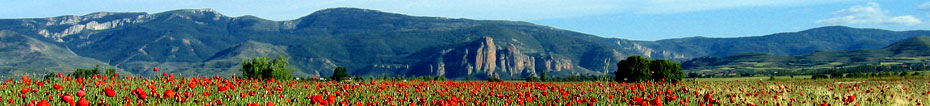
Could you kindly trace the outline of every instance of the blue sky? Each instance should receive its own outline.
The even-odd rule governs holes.
[[[154,13],[177,9],[211,8],[225,15],[232,16],[252,15],[263,18],[278,21],[295,19],[321,9],[336,7],[353,7],[379,10],[389,12],[420,16],[432,16],[489,20],[507,20],[524,21],[606,37],[640,40],[655,40],[698,36],[711,37],[729,37],[758,36],[782,32],[791,32],[831,25],[841,25],[864,28],[876,28],[894,30],[930,30],[930,1],[910,0],[337,0],[329,1],[307,0],[257,1],[233,0],[171,0],[167,1],[137,0],[100,1],[96,0],[71,1],[49,0],[0,0],[0,18],[36,18],[66,15],[82,15],[99,11],[122,12],[143,12]]]

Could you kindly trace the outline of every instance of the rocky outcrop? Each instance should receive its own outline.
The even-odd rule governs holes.
[[[466,44],[439,50],[441,51],[424,51],[435,53],[436,56],[425,56],[430,58],[435,57],[437,59],[415,67],[427,67],[418,69],[428,69],[429,75],[436,75],[456,78],[469,77],[488,77],[511,78],[523,78],[531,76],[538,77],[540,72],[558,72],[570,70],[574,70],[578,67],[572,59],[561,55],[553,55],[549,53],[524,53],[525,49],[518,44],[501,41],[495,41],[494,38],[485,36]],[[412,68],[415,73],[418,68]],[[577,73],[575,72],[564,72],[567,73]],[[532,51],[541,51],[539,50],[529,50]]]

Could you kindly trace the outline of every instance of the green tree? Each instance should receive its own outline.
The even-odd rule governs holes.
[[[540,79],[538,77],[534,76],[530,76],[525,79],[527,82],[538,82]]]
[[[502,82],[503,80],[499,78],[495,77],[488,77],[487,80],[489,82]]]
[[[548,81],[549,79],[546,71],[542,71],[540,75],[540,81]]]
[[[73,77],[86,77],[84,78],[95,76],[93,75],[98,75],[99,67],[99,65],[98,65],[91,69],[77,69],[70,75]]]
[[[338,66],[340,67],[335,68],[332,76],[331,77],[332,80],[336,81],[340,81],[344,80],[344,79],[349,77],[349,76],[346,71],[348,70],[344,67],[342,66]]]
[[[291,73],[294,70],[287,67],[289,63],[286,57],[280,56],[276,59],[268,61],[268,57],[262,56],[264,57],[259,57],[243,60],[241,64],[242,67],[241,72],[243,73],[243,77],[249,78],[270,79],[272,78],[277,79],[292,79],[293,77]]]
[[[649,65],[650,63],[649,59],[644,57],[638,56],[630,56],[630,57],[617,63],[618,69],[615,73],[616,79],[617,81],[634,82],[641,82],[651,80],[651,74],[649,69]]]
[[[649,69],[653,71],[652,75],[652,79],[655,81],[660,81],[664,78],[667,82],[677,82],[681,81],[683,75],[682,71],[681,66],[680,64],[673,61],[662,59],[655,59],[657,60],[652,60],[649,65]]]

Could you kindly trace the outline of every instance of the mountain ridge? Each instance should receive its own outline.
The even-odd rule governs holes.
[[[80,56],[103,61],[123,70],[141,75],[154,75],[148,69],[156,66],[168,72],[199,76],[203,73],[215,73],[226,76],[235,75],[237,62],[245,57],[264,55],[287,55],[298,76],[311,77],[328,76],[336,66],[350,67],[350,74],[362,76],[397,76],[440,75],[460,79],[464,77],[480,78],[489,76],[516,79],[546,73],[559,76],[576,75],[601,75],[605,66],[609,71],[617,68],[609,63],[616,63],[627,56],[642,55],[653,58],[680,60],[713,55],[722,55],[765,50],[738,50],[688,46],[706,42],[722,44],[738,41],[727,38],[699,38],[695,41],[681,40],[655,41],[639,41],[616,38],[608,38],[519,21],[457,19],[437,17],[412,16],[375,10],[352,8],[331,8],[318,11],[297,19],[282,21],[274,21],[252,16],[229,17],[208,9],[193,9],[175,10],[151,14],[145,13],[91,13],[100,15],[72,16],[61,18],[0,19],[0,30],[8,30],[71,50]],[[801,52],[817,50],[828,50],[832,47],[792,48],[780,48],[776,46],[757,46],[777,50],[797,50]],[[921,32],[878,31],[873,34],[900,33],[888,36],[908,36],[925,34]],[[862,43],[866,48],[898,39],[884,39],[880,43]],[[859,33],[843,33],[833,35],[863,35]],[[481,74],[474,74],[475,69],[482,69]],[[495,66],[490,70],[487,66]],[[854,32],[861,30],[853,28]]]

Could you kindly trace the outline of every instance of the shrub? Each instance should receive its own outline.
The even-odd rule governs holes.
[[[681,65],[675,62],[667,60],[662,59],[658,59],[650,62],[650,70],[655,71],[652,75],[653,80],[656,81],[660,81],[664,79],[668,82],[677,82],[681,81],[683,75],[681,67]]]
[[[332,76],[331,77],[332,80],[336,81],[340,81],[344,80],[349,77],[349,76],[346,71],[348,70],[344,67],[340,66],[336,68],[335,68]]]
[[[526,78],[526,82],[537,82],[541,80],[539,78],[534,76],[531,76]]]
[[[241,64],[242,67],[241,72],[243,73],[243,77],[249,78],[272,79],[270,78],[279,79],[292,79],[293,77],[291,73],[293,69],[288,68],[288,60],[282,56],[280,56],[276,59],[268,61],[268,57],[259,57],[243,60]]]
[[[644,57],[638,56],[630,56],[628,58],[617,63],[618,69],[616,73],[615,71],[616,80],[618,81],[635,82],[641,82],[651,80],[651,74],[649,68],[649,63],[650,63],[649,59]]]
[[[88,77],[92,77],[95,75],[99,75],[100,66],[98,65],[91,69],[77,69],[72,73],[71,74],[72,77],[83,77],[87,78]],[[106,68],[103,70],[106,70],[106,73],[110,74],[115,73],[115,69],[111,68]]]
[[[503,80],[499,78],[494,77],[491,77],[487,78],[487,81],[490,82],[502,82]]]

